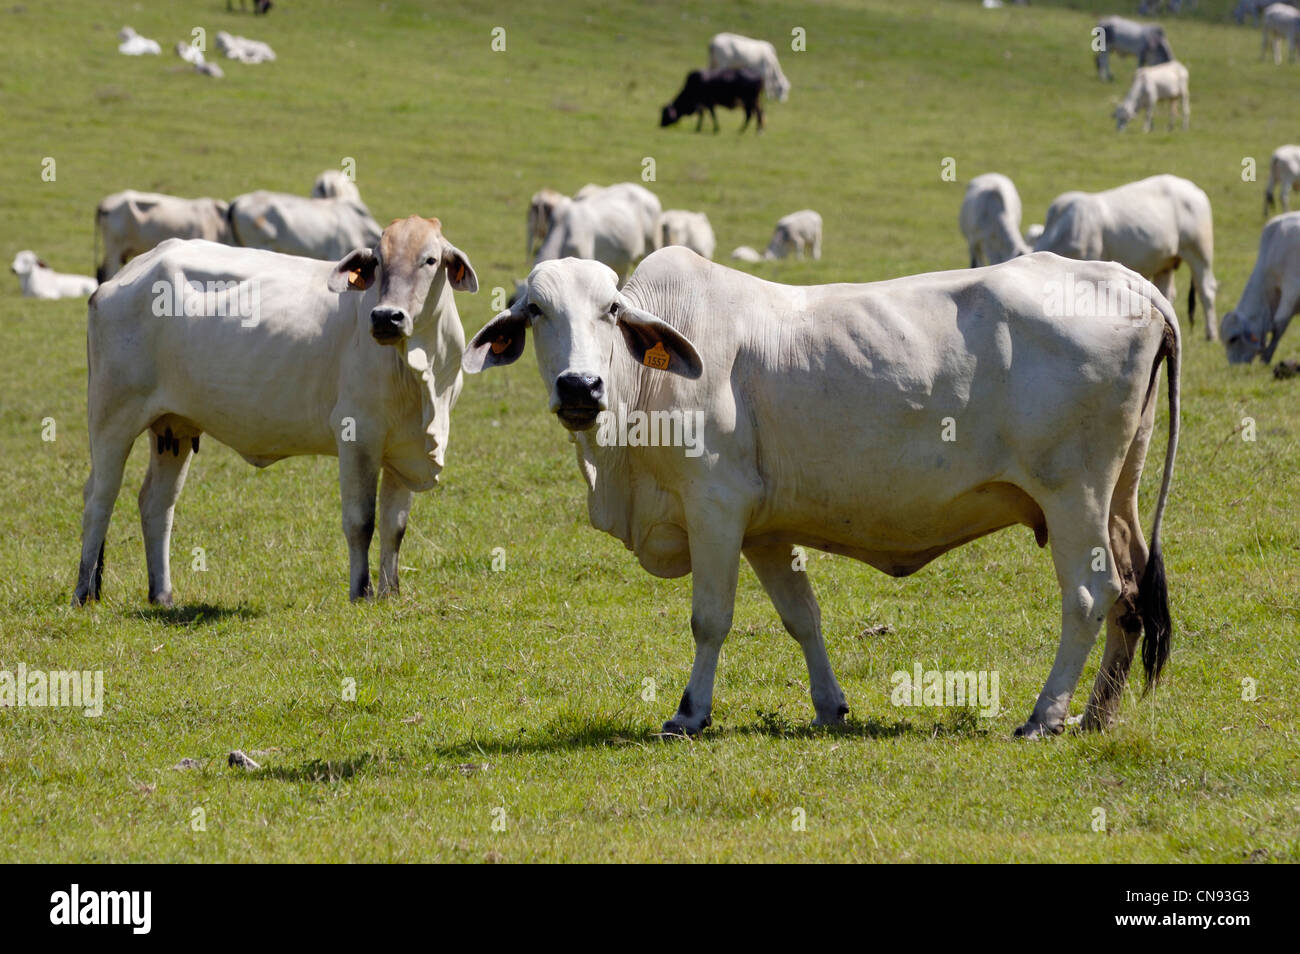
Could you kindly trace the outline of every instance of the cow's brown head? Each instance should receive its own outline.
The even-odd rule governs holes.
[[[337,263],[329,279],[329,289],[337,293],[368,290],[378,278],[378,300],[370,312],[371,334],[380,345],[399,345],[411,338],[427,304],[435,304],[446,286],[458,291],[477,292],[477,277],[466,255],[445,239],[438,219],[411,216],[394,220],[382,233],[378,249],[360,248],[354,250]]]

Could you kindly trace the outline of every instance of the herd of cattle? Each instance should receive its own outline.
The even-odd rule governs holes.
[[[104,248],[97,281],[54,273],[26,251],[14,263],[26,293],[38,297],[87,294],[89,453],[75,605],[101,597],[106,532],[134,440],[150,432],[149,465],[139,500],[151,602],[172,605],[169,547],[175,503],[205,433],[261,468],[291,455],[337,455],[352,599],[373,594],[368,553],[379,518],[379,595],[398,591],[398,555],[414,493],[432,488],[442,468],[462,376],[517,361],[531,332],[548,408],[576,443],[592,525],[618,538],[654,576],[693,575],[691,626],[697,650],[689,681],[665,733],[694,734],[709,725],[715,669],[732,617],[740,557],[747,559],[806,658],[818,724],[842,723],[848,710],[826,653],[817,601],[792,548],[804,546],[853,557],[896,577],[913,573],[946,551],[1007,526],[1026,525],[1052,554],[1064,601],[1059,648],[1048,678],[1019,736],[1059,733],[1091,647],[1104,627],[1106,649],[1082,722],[1097,729],[1112,722],[1139,641],[1148,682],[1158,677],[1169,653],[1171,627],[1160,537],[1178,443],[1182,340],[1173,305],[1175,269],[1186,261],[1192,272],[1188,319],[1200,295],[1208,339],[1216,336],[1211,207],[1204,191],[1168,174],[1093,194],[1069,192],[1053,201],[1041,230],[1021,236],[1021,203],[1012,180],[994,173],[972,180],[959,213],[973,268],[860,285],[786,286],[711,262],[717,244],[706,214],[667,209],[641,184],[588,185],[573,196],[541,190],[527,206],[527,252],[535,266],[507,306],[466,343],[454,293],[478,291],[476,270],[434,219],[409,216],[380,228],[346,175],[325,172],[307,196],[255,191],[227,202],[124,191],[103,199],[95,217]],[[1230,361],[1269,360],[1300,298],[1300,213],[1287,213],[1266,226],[1255,271],[1222,329]],[[724,33],[710,43],[710,74],[731,70],[758,77],[768,96],[785,101],[791,87],[769,43]],[[1139,522],[1138,487],[1156,422],[1160,365],[1166,365],[1169,432],[1149,545]],[[805,209],[780,220],[765,254],[743,246],[732,255],[753,261],[821,252],[822,217]],[[641,411],[665,440],[605,439],[603,421]],[[1300,171],[1300,146],[1278,150],[1265,202],[1280,188],[1283,207]],[[704,453],[686,454],[669,438],[687,412],[702,420]],[[1174,63],[1163,30],[1129,48],[1142,59],[1170,54],[1138,72]],[[1118,50],[1126,30],[1113,22],[1102,30]]]

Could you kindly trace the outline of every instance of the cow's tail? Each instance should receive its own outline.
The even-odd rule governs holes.
[[[1169,406],[1168,441],[1162,481],[1152,523],[1148,560],[1138,588],[1138,610],[1143,624],[1142,656],[1147,691],[1157,683],[1170,654],[1172,629],[1168,598],[1167,581],[1161,548],[1160,535],[1164,514],[1171,488],[1180,430],[1181,339],[1176,317],[1171,308],[1160,307],[1165,325],[1163,341],[1152,369],[1152,400],[1160,361],[1166,361]]]
[[[1275,159],[1270,162],[1270,175],[1265,194],[1264,201],[1264,216],[1267,218],[1275,201],[1274,196],[1274,188],[1280,178],[1278,174],[1278,161]]]
[[[225,216],[229,236],[233,246],[242,246],[245,244],[240,237],[237,230],[235,220],[235,215],[236,201],[232,201],[226,205]]]
[[[92,253],[97,283],[101,284],[106,281],[107,263],[100,259],[100,250],[101,235],[103,227],[102,222],[108,211],[102,201],[96,208],[96,212],[92,245]]]
[[[1188,309],[1188,316],[1189,324],[1194,326],[1194,322],[1196,298],[1195,282],[1189,280]]]

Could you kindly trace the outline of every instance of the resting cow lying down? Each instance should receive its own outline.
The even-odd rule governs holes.
[[[1120,265],[1031,254],[1001,265],[863,285],[783,286],[717,265],[680,246],[648,255],[620,293],[614,272],[597,263],[569,259],[535,266],[517,300],[470,340],[462,365],[470,373],[518,360],[531,330],[549,407],[576,442],[592,525],[620,539],[651,574],[668,578],[693,573],[691,628],[696,642],[695,666],[666,733],[697,733],[710,724],[715,670],[732,618],[740,556],[747,558],[807,660],[817,724],[841,723],[848,708],[827,656],[818,606],[807,576],[791,560],[795,544],[851,556],[894,576],[911,574],[948,550],[1001,528],[1023,523],[1051,550],[1063,598],[1061,640],[1050,675],[1020,735],[1032,737],[1062,731],[1071,697],[1100,628],[1106,624],[1105,652],[1083,722],[1097,729],[1112,720],[1142,630],[1147,682],[1157,678],[1169,652],[1170,626],[1159,535],[1170,486],[1178,434],[1180,341],[1173,309],[1150,283]],[[1148,551],[1139,520],[1137,492],[1157,409],[1159,365],[1168,361],[1170,435]],[[609,432],[635,412],[658,421],[698,421],[690,442],[618,440]],[[1091,307],[1062,290],[1092,288]]]

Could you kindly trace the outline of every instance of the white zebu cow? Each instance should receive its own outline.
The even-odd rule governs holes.
[[[96,207],[96,236],[103,242],[104,254],[97,266],[98,281],[105,282],[120,270],[128,260],[153,248],[169,238],[198,239],[224,243],[232,243],[228,218],[229,206],[224,200],[208,198],[185,198],[161,194],[127,190],[106,196]]]
[[[1113,717],[1142,626],[1147,680],[1156,679],[1169,652],[1170,626],[1159,533],[1171,481],[1178,431],[1180,340],[1173,309],[1151,284],[1115,263],[1073,262],[1040,253],[981,270],[937,273],[865,285],[781,286],[708,262],[686,249],[668,248],[647,257],[620,294],[614,273],[596,263],[544,262],[532,271],[523,294],[472,338],[462,364],[471,373],[518,359],[530,328],[550,408],[575,439],[593,526],[619,538],[656,577],[693,576],[691,627],[697,647],[692,674],[666,733],[697,733],[710,723],[715,666],[731,624],[740,556],[749,561],[805,656],[818,723],[839,723],[848,709],[827,657],[816,598],[790,553],[797,544],[855,557],[895,576],[909,575],[948,550],[1001,528],[1024,523],[1051,549],[1063,596],[1062,634],[1055,663],[1031,716],[1017,733],[1030,737],[1062,731],[1073,690],[1101,625],[1107,623],[1105,654],[1083,722],[1104,727]],[[1159,363],[1168,359],[1170,435],[1148,553],[1139,521],[1137,492],[1157,409]],[[1043,303],[1070,280],[1108,289],[1127,318],[1088,312],[1051,317]],[[941,429],[952,417],[961,440],[942,441]],[[638,412],[641,432],[615,433]]]
[[[360,194],[355,182],[340,170],[328,169],[319,174],[315,180],[310,194],[312,198],[345,199],[360,201]]]
[[[768,246],[764,253],[764,258],[769,260],[788,258],[792,253],[803,259],[806,250],[815,261],[821,258],[823,221],[820,214],[812,210],[805,209],[790,214],[780,219],[776,225]]]
[[[665,247],[677,245],[687,247],[706,258],[712,259],[716,248],[716,238],[710,222],[705,213],[682,210],[666,210],[660,218],[658,247]]]
[[[1288,58],[1293,61],[1296,57],[1297,45],[1300,40],[1300,12],[1289,5],[1281,3],[1272,3],[1263,10],[1261,21],[1262,27],[1261,34],[1262,38],[1260,59],[1264,58],[1271,44],[1275,66],[1282,63],[1282,42],[1286,42],[1289,50]]]
[[[1255,266],[1236,307],[1223,318],[1222,335],[1229,363],[1249,363],[1258,355],[1266,365],[1271,362],[1279,340],[1292,318],[1300,309],[1300,211],[1279,216],[1266,223],[1262,232]]]
[[[553,223],[556,209],[574,200],[553,189],[545,188],[535,193],[530,201],[527,217],[526,240],[526,258],[533,260],[534,251],[545,239]]]
[[[659,214],[658,199],[654,199],[655,222],[649,226],[650,238],[648,242],[646,219],[650,210],[635,190],[641,187],[612,186],[587,192],[582,198],[564,201],[553,208],[551,226],[537,253],[535,263],[568,257],[598,261],[610,267],[624,280],[634,264],[658,243],[654,239]]]
[[[1194,325],[1195,303],[1198,292],[1204,308],[1207,341],[1217,339],[1215,300],[1217,282],[1213,273],[1213,223],[1210,203],[1205,193],[1190,181],[1169,175],[1159,175],[1098,193],[1070,192],[1059,195],[1048,210],[1044,232],[1035,244],[1035,251],[1050,251],[1075,259],[1117,261],[1151,280],[1171,302],[1175,293],[1174,272],[1185,261],[1193,274],[1188,300],[1188,320]]]
[[[1095,30],[1101,30],[1101,49],[1096,52],[1096,65],[1099,78],[1108,81],[1114,80],[1109,61],[1111,54],[1122,54],[1136,57],[1140,66],[1160,64],[1172,60],[1173,55],[1163,27],[1158,24],[1144,24],[1117,16],[1109,16],[1098,21]]]
[[[131,26],[125,26],[118,33],[119,45],[118,50],[121,54],[133,56],[150,55],[161,55],[161,46],[157,41],[141,36]]]
[[[1270,175],[1264,198],[1264,216],[1268,216],[1274,203],[1274,190],[1278,189],[1278,195],[1283,211],[1289,211],[1289,194],[1300,186],[1300,145],[1283,145],[1273,152],[1270,163]]]
[[[257,191],[239,196],[231,200],[229,212],[233,240],[239,245],[306,257],[331,260],[339,259],[351,249],[372,246],[378,242],[382,230],[360,198],[310,198],[284,193]]]
[[[451,410],[461,387],[460,361],[465,339],[451,290],[477,291],[477,278],[466,256],[444,239],[437,219],[398,219],[384,231],[379,250],[357,249],[335,263],[200,242],[169,241],[133,261],[91,299],[88,316],[90,477],[85,486],[82,547],[74,605],[100,598],[106,532],[131,446],[142,431],[151,431],[149,470],[139,496],[151,603],[172,604],[168,549],[174,506],[202,432],[228,445],[258,468],[295,455],[338,455],[344,531],[350,554],[350,595],[354,600],[371,594],[368,551],[374,529],[376,485],[381,473],[379,593],[397,591],[398,552],[414,492],[432,488],[443,465]]]
[[[959,214],[960,228],[968,243],[971,267],[1000,263],[1029,252],[1031,248],[1019,232],[1022,210],[1020,197],[1011,179],[998,173],[989,173],[973,177],[967,188]]]
[[[19,279],[23,297],[49,300],[73,297],[87,298],[99,284],[91,277],[56,272],[34,252],[29,249],[18,252],[11,266],[11,270]]]
[[[1153,110],[1159,102],[1169,102],[1170,114],[1169,129],[1173,130],[1180,107],[1183,115],[1183,128],[1188,130],[1190,123],[1189,73],[1184,65],[1176,61],[1171,61],[1154,66],[1139,67],[1124,99],[1117,106],[1114,113],[1117,130],[1122,132],[1133,117],[1139,113],[1145,111],[1144,132],[1151,132],[1153,125]]]
[[[530,201],[527,226],[527,256],[532,259],[534,248],[544,243],[552,228],[559,212],[573,202],[585,201],[603,194],[608,202],[621,201],[627,204],[640,224],[643,234],[643,250],[649,251],[659,247],[659,221],[662,211],[660,200],[653,192],[638,184],[625,182],[607,186],[588,183],[571,198],[549,188],[536,192]]]
[[[1264,9],[1273,4],[1276,0],[1240,0],[1233,11],[1233,16],[1237,24],[1243,24],[1248,16],[1258,23]],[[1295,7],[1300,0],[1285,0],[1286,4]]]
[[[226,57],[248,64],[257,64],[276,60],[276,56],[272,48],[264,42],[250,39],[242,36],[232,35],[225,31],[218,31],[215,36],[215,41],[218,48]]]
[[[788,100],[791,84],[781,69],[774,46],[769,42],[731,33],[719,33],[712,38],[709,45],[710,69],[742,68],[751,70],[763,77],[765,92],[769,98],[783,103]]]

